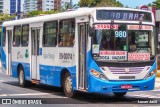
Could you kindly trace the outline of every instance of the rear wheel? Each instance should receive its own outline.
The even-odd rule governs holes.
[[[114,95],[117,97],[122,97],[128,93],[126,92],[114,92]]]
[[[73,89],[72,83],[72,79],[70,74],[67,72],[64,77],[63,86],[64,94],[68,97],[74,97],[75,93]]]
[[[27,85],[27,81],[25,80],[25,76],[24,71],[22,67],[19,67],[19,76],[18,81],[19,79],[19,85],[22,87],[26,87]]]

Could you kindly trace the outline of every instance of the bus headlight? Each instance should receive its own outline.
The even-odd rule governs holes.
[[[104,80],[107,80],[106,76],[104,74],[97,71],[93,69],[90,70],[90,71],[93,76]]]
[[[156,69],[147,74],[146,78],[148,78],[155,74],[156,74]]]

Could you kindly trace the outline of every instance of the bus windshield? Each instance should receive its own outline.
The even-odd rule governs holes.
[[[117,24],[112,25],[108,24],[102,24],[100,25],[95,25],[96,31],[96,35],[93,37],[92,52],[94,59],[101,61],[146,61],[153,60],[154,58],[155,51],[154,46],[154,39],[152,33],[152,26],[141,26],[142,27],[141,30],[137,29],[138,26],[139,28],[139,25],[135,25]]]

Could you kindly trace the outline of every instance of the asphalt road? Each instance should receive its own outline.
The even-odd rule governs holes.
[[[3,75],[1,72],[0,74],[0,98],[6,99],[11,98],[12,98],[12,102],[14,99],[14,103],[17,105],[3,105],[1,103],[0,107],[22,107],[22,105],[18,105],[16,101],[17,101],[20,99],[24,101],[28,101],[28,100],[32,99],[32,101],[38,101],[44,104],[45,103],[46,103],[45,106],[48,107],[52,106],[53,107],[68,107],[72,106],[75,107],[80,107],[84,106],[89,107],[101,107],[105,106],[118,107],[137,107],[141,106],[143,107],[150,106],[155,106],[160,107],[160,89],[158,85],[156,85],[155,90],[151,91],[145,91],[128,93],[125,97],[119,98],[113,97],[115,96],[111,93],[105,95],[95,94],[81,93],[83,92],[76,93],[78,94],[77,97],[70,99],[72,98],[69,98],[65,97],[61,88],[54,87],[43,85],[35,85],[25,88],[20,87],[16,78],[13,78],[9,76]],[[145,102],[143,101],[153,101],[154,104],[144,104]],[[34,107],[44,107],[44,105],[34,105]],[[23,105],[24,106],[28,107],[33,107],[33,105]],[[160,82],[156,82],[156,84],[160,84]],[[159,104],[156,103],[158,100]],[[138,102],[141,103],[143,104],[139,104],[138,104]],[[54,105],[54,106],[52,105],[53,103]]]

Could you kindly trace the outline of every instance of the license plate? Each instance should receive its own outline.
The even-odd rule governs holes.
[[[131,89],[132,87],[132,85],[122,85],[121,88],[124,89]]]

